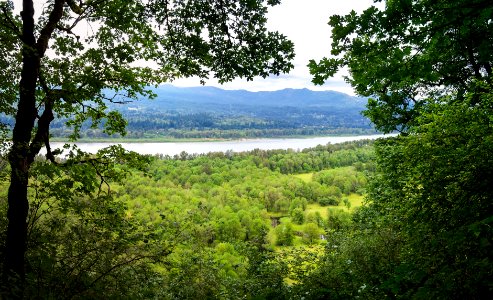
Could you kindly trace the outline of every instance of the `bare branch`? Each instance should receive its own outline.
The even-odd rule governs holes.
[[[74,27],[76,26],[72,26],[69,28],[64,27],[60,25],[57,25],[56,27],[58,30],[66,32],[71,35],[75,36],[78,41],[80,40],[80,36],[76,34],[72,31],[73,27]]]

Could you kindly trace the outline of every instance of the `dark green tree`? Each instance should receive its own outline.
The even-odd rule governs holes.
[[[331,57],[324,58],[318,62],[312,60],[309,64],[314,84],[321,84],[343,67],[347,67],[351,74],[345,78],[359,95],[370,97],[366,114],[379,130],[387,133],[395,130],[406,132],[416,122],[416,118],[427,104],[446,95],[453,95],[454,101],[464,101],[466,93],[478,89],[474,82],[478,80],[490,81],[492,74],[493,48],[493,26],[492,22],[493,8],[491,2],[486,0],[463,0],[445,1],[419,0],[382,1],[383,9],[372,6],[359,15],[353,11],[346,16],[335,15],[330,18],[329,24],[333,27]]]
[[[20,17],[15,15],[13,1],[0,1],[0,70],[0,112],[13,118],[11,144],[8,157],[11,172],[8,196],[8,225],[3,263],[3,278],[5,282],[18,277],[22,283],[25,274],[24,261],[27,238],[27,219],[29,208],[28,183],[31,167],[41,148],[46,147],[46,158],[55,164],[57,151],[50,149],[50,124],[56,118],[68,118],[67,125],[73,129],[72,139],[77,139],[83,122],[89,122],[94,127],[103,122],[106,133],[124,133],[125,121],[117,112],[107,110],[108,103],[124,103],[141,95],[153,96],[147,86],[183,77],[198,76],[202,82],[212,76],[223,82],[239,77],[251,80],[255,77],[286,72],[292,68],[293,44],[279,33],[267,31],[265,27],[267,7],[278,4],[278,0],[260,1],[139,1],[50,0],[39,4],[39,17],[35,18],[34,0],[22,2]]]
[[[398,131],[404,133],[397,137],[376,143],[377,172],[368,189],[370,205],[360,211],[360,216],[366,216],[365,225],[377,231],[386,228],[398,231],[404,241],[398,263],[379,288],[389,290],[388,295],[409,299],[489,299],[493,294],[491,285],[492,235],[491,224],[493,220],[492,192],[493,156],[492,123],[493,3],[485,0],[430,1],[426,0],[383,1],[383,8],[371,7],[359,15],[353,12],[345,16],[331,16],[330,23],[333,27],[332,57],[309,62],[315,83],[321,83],[342,67],[348,67],[350,75],[346,79],[360,95],[371,97],[365,115],[369,117],[378,129],[384,132]]]

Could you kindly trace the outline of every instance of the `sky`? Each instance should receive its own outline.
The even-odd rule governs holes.
[[[294,43],[296,56],[293,62],[295,68],[288,74],[283,74],[266,78],[259,77],[249,82],[244,79],[238,79],[222,85],[210,78],[205,85],[219,87],[225,89],[243,89],[251,91],[270,91],[288,88],[307,88],[313,90],[332,90],[354,95],[352,88],[343,81],[344,71],[337,74],[334,78],[330,79],[322,86],[316,86],[311,83],[311,77],[307,65],[310,59],[318,60],[330,54],[330,26],[327,24],[331,15],[338,14],[344,15],[353,10],[361,12],[373,4],[373,0],[282,0],[280,5],[269,8],[267,28],[272,31],[278,31],[286,36]],[[200,82],[198,78],[178,79],[171,83],[176,86],[199,86]],[[22,5],[22,0],[14,0],[15,8],[19,11]],[[45,1],[34,1],[36,9],[40,12],[40,8]]]
[[[352,88],[343,81],[344,72],[340,72],[337,76],[329,80],[322,86],[316,86],[311,83],[311,78],[307,65],[310,59],[318,60],[330,54],[330,26],[327,24],[331,15],[336,14],[346,14],[353,10],[361,12],[373,4],[373,0],[282,0],[280,5],[270,8],[268,15],[268,29],[278,31],[288,37],[295,45],[296,56],[293,62],[295,68],[288,74],[283,74],[279,76],[271,76],[265,79],[259,77],[250,82],[240,79],[221,85],[213,80],[208,80],[205,85],[219,87],[225,89],[243,89],[251,91],[269,91],[287,88],[307,88],[313,90],[332,90],[354,95]],[[172,84],[178,86],[196,86],[200,85],[197,78],[175,80]]]

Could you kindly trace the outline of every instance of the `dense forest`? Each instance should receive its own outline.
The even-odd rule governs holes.
[[[452,226],[450,218],[442,221],[437,213],[429,220],[422,202],[419,209],[381,200],[398,191],[387,188],[390,183],[403,177],[392,172],[406,172],[414,166],[411,157],[396,156],[401,166],[391,172],[385,164],[393,154],[390,145],[402,142],[402,136],[372,141],[363,140],[301,150],[255,150],[248,152],[220,152],[201,155],[183,153],[173,156],[137,156],[139,162],[118,163],[119,175],[109,168],[96,169],[102,174],[101,181],[87,180],[98,175],[91,168],[79,164],[80,158],[66,160],[66,169],[59,170],[43,157],[37,157],[30,184],[31,197],[26,258],[29,269],[23,296],[28,298],[87,299],[91,298],[160,299],[306,299],[390,298],[400,294],[404,298],[417,287],[414,297],[438,297],[458,293],[456,299],[470,296],[475,299],[487,299],[490,266],[485,257],[490,256],[489,227],[482,223],[476,223],[457,234],[437,236],[450,250],[450,255],[457,255],[457,247],[469,257],[451,261],[445,252],[436,252],[434,257],[414,256],[429,247],[440,247],[444,244],[426,243],[419,239],[420,247],[414,248],[414,230],[433,230],[427,226],[439,222]],[[461,220],[471,211],[470,205],[446,208],[459,210]],[[6,201],[2,201],[0,227],[6,227]],[[460,271],[473,272],[468,278],[449,271],[453,262]],[[5,199],[8,181],[1,181],[4,187],[0,199]],[[423,214],[419,225],[406,218],[418,218]],[[2,178],[7,175],[8,169],[3,161]],[[431,268],[428,274],[418,272],[421,267]],[[410,226],[411,234],[406,232],[406,226]]]
[[[255,151],[239,153],[210,153],[206,155],[191,155],[184,153],[171,157],[167,156],[147,157],[148,163],[144,170],[130,169],[123,183],[107,182],[96,188],[98,192],[86,197],[81,189],[89,189],[82,178],[73,178],[67,173],[48,176],[53,170],[51,164],[42,157],[38,157],[31,185],[33,191],[28,234],[30,236],[26,259],[30,262],[28,282],[23,294],[28,298],[69,298],[86,299],[101,295],[107,298],[226,299],[287,297],[302,287],[301,282],[317,270],[325,247],[336,241],[339,234],[354,232],[353,216],[358,214],[369,176],[375,172],[373,141],[362,141],[322,146],[301,151],[285,150]],[[68,192],[78,195],[69,200],[60,201],[67,186],[73,187]],[[2,200],[1,228],[6,227],[5,204]]]
[[[312,149],[214,153],[205,155],[143,156],[114,145],[89,154],[69,144],[54,150],[49,143],[61,122],[71,129],[70,138],[76,140],[92,130],[92,135],[123,135],[132,111],[114,109],[116,105],[160,96],[152,87],[177,78],[194,77],[203,82],[213,77],[222,83],[238,78],[251,79],[286,73],[293,69],[294,45],[285,35],[267,29],[268,8],[279,4],[280,0],[230,1],[50,0],[35,14],[35,1],[25,0],[21,4],[3,0],[0,4],[0,232],[0,299],[493,299],[493,5],[490,0],[379,0],[362,12],[330,16],[332,45],[327,57],[307,63],[315,84],[322,84],[341,70],[348,70],[345,80],[367,103],[363,114],[381,133],[399,132],[398,136],[378,140],[319,146]],[[245,117],[224,114],[222,119],[206,111],[169,114],[181,126],[180,135],[206,128],[214,134],[222,128],[232,136],[283,127],[278,135],[307,128],[324,106],[299,110],[272,105],[275,112],[287,111],[285,124],[280,114],[268,121],[252,111]],[[319,114],[322,121],[335,130],[346,123],[329,123],[329,114]],[[148,126],[151,119],[158,123],[160,111],[138,126]],[[80,24],[91,29],[79,37]],[[348,114],[348,124],[355,120]]]

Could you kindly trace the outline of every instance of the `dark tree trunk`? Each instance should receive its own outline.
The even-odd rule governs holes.
[[[36,90],[40,73],[41,59],[44,55],[52,34],[63,15],[64,0],[55,0],[47,22],[40,32],[38,41],[36,41],[34,29],[34,6],[32,0],[23,0],[23,10],[21,14],[23,26],[21,39],[23,43],[21,79],[19,85],[19,99],[12,139],[12,147],[9,153],[9,161],[11,168],[11,180],[8,192],[8,224],[3,267],[3,282],[6,287],[5,291],[8,298],[21,298],[22,294],[25,272],[25,266],[24,259],[26,251],[27,237],[27,220],[29,205],[27,194],[28,190],[29,170],[43,143],[48,141],[50,123],[53,119],[52,105],[53,101],[50,96],[49,87],[45,86],[44,113],[39,119],[37,132],[33,140],[32,135],[35,122],[38,117],[38,113],[36,105]]]
[[[24,258],[26,250],[27,228],[26,222],[29,208],[27,193],[29,171],[33,158],[29,150],[29,145],[34,124],[37,115],[35,94],[40,64],[40,58],[35,46],[34,27],[34,14],[33,1],[24,0],[22,15],[23,26],[22,39],[24,44],[22,53],[23,59],[21,78],[19,86],[19,99],[12,139],[12,147],[9,154],[9,162],[11,166],[11,180],[8,192],[8,222],[4,263],[4,281],[7,285],[7,292],[11,298],[22,297],[22,286],[24,279]],[[19,290],[20,294],[14,292]]]

